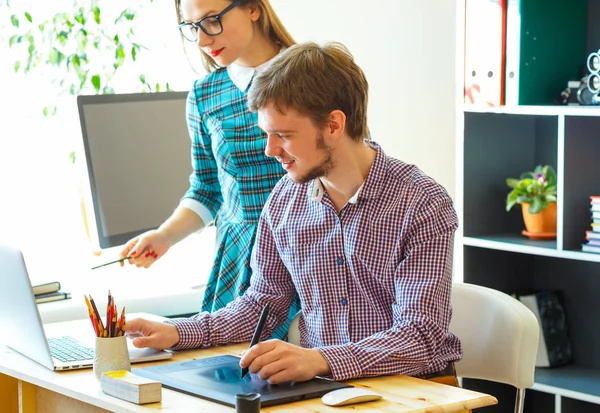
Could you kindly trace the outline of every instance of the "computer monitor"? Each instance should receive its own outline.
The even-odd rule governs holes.
[[[191,172],[190,140],[187,128],[185,107],[187,92],[164,92],[160,93],[148,93],[78,96],[77,100],[89,183],[89,200],[93,208],[93,215],[87,207],[88,229],[93,242],[103,249],[123,245],[131,238],[147,230],[156,228],[170,216],[189,187],[189,176]]]

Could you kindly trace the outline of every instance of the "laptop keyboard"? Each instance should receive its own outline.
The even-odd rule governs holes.
[[[67,362],[87,360],[92,360],[94,356],[94,348],[85,347],[75,339],[73,337],[63,336],[64,337],[49,338],[48,341],[51,353],[54,358],[63,362]]]

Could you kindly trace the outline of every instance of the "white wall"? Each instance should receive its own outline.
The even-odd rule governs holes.
[[[318,42],[336,40],[346,45],[365,72],[370,86],[369,125],[373,139],[381,143],[388,154],[417,165],[444,186],[454,198],[455,192],[455,159],[456,65],[455,61],[457,8],[455,0],[372,0],[368,2],[360,0],[271,0],[272,5],[288,29],[297,41],[314,40]]]

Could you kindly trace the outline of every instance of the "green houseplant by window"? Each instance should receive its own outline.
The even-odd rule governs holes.
[[[127,8],[111,15],[103,11],[98,0],[74,0],[72,9],[57,13],[46,19],[38,19],[34,10],[10,14],[10,25],[13,31],[8,40],[10,47],[19,52],[19,57],[13,64],[15,72],[28,74],[37,71],[48,75],[57,95],[102,94],[114,93],[113,80],[116,74],[129,64],[137,72],[138,86],[120,92],[158,92],[162,90],[170,90],[169,84],[150,83],[141,67],[132,65],[146,47],[136,40],[135,21],[138,12],[144,7],[144,2],[140,2],[135,9]],[[56,113],[56,107],[51,104],[44,108],[44,116]]]
[[[524,220],[527,230],[524,234],[533,238],[537,237],[540,238],[539,234],[545,234],[549,239],[556,235],[556,216],[557,182],[556,174],[553,168],[549,165],[537,165],[533,171],[524,172],[518,179],[514,178],[505,179],[507,184],[512,189],[507,196],[506,201],[506,210],[509,211],[517,204],[521,204]]]

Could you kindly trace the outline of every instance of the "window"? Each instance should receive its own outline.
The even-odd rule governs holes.
[[[0,241],[17,244],[25,251],[33,283],[53,278],[75,277],[92,264],[116,256],[114,251],[103,251],[104,258],[95,257],[85,234],[80,204],[80,179],[87,179],[78,165],[71,162],[69,155],[74,150],[79,151],[82,145],[75,98],[69,95],[57,97],[47,72],[39,70],[31,74],[14,73],[13,65],[19,50],[8,48],[8,39],[14,32],[9,20],[11,13],[21,17],[29,10],[35,22],[71,8],[73,0],[58,0],[53,2],[9,1],[10,9],[6,10],[6,2],[0,2],[0,54],[3,58],[0,67],[0,78],[4,79],[0,93],[0,234]],[[141,67],[148,78],[161,83],[168,82],[173,90],[188,90],[198,75],[191,69],[183,50],[172,3],[128,0],[118,2],[102,1],[98,3],[106,15],[131,7],[137,9],[144,5],[135,19],[137,40],[149,49],[140,51],[136,66],[123,67],[119,74],[119,83],[115,83],[114,88],[117,93],[138,92],[140,84],[138,78]],[[156,265],[174,265],[183,259],[192,259],[207,267],[197,271],[207,275],[212,261],[214,238],[214,229],[185,241],[160,261]],[[43,108],[51,102],[58,108],[55,116],[43,117]],[[175,271],[170,275],[185,278],[193,276],[187,271]],[[53,275],[45,273],[51,267]],[[61,276],[55,274],[60,268]]]

